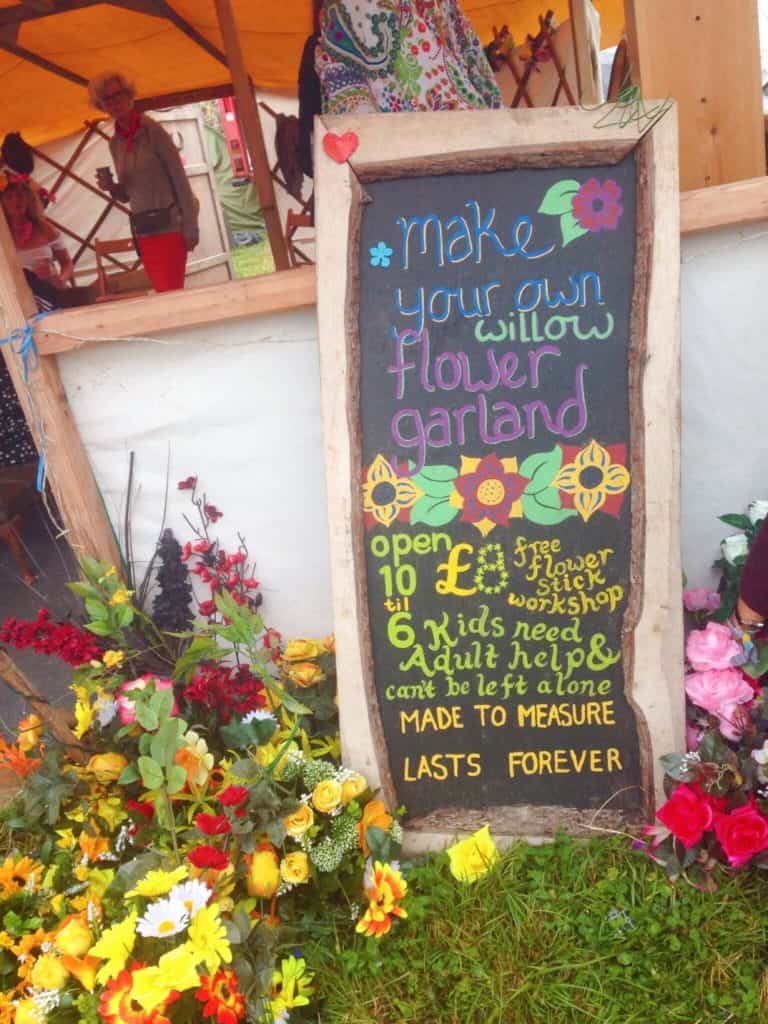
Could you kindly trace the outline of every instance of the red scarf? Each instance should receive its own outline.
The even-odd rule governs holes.
[[[31,239],[33,234],[35,225],[29,220],[25,220],[24,222],[11,224],[11,229],[17,248],[26,246]]]
[[[140,114],[136,111],[132,109],[127,127],[123,128],[119,123],[115,122],[115,132],[117,136],[125,139],[126,143],[125,147],[126,153],[130,153],[132,148],[135,137],[141,126],[141,121]]]

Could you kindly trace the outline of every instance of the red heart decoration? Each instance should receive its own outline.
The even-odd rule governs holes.
[[[327,155],[336,162],[341,164],[347,161],[357,149],[359,144],[359,140],[356,132],[347,132],[342,135],[338,135],[334,133],[328,132],[323,136],[323,148]]]

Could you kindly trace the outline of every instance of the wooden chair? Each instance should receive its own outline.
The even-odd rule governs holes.
[[[95,239],[93,244],[96,257],[97,277],[96,283],[97,289],[96,302],[110,301],[147,295],[151,290],[151,283],[136,254],[132,237],[105,241]],[[114,256],[131,252],[134,258],[129,264],[123,263]]]

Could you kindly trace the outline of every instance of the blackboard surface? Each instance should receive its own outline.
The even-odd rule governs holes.
[[[361,436],[363,541],[374,687],[392,788],[412,820],[442,809],[532,805],[638,810],[642,803],[638,725],[625,691],[622,625],[630,590],[633,486],[628,372],[635,257],[637,173],[634,154],[609,167],[530,167],[366,182],[359,241],[359,431]]]

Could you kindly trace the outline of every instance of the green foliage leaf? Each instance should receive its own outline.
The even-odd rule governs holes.
[[[120,628],[127,628],[133,621],[135,613],[131,605],[127,603],[117,606],[115,616],[116,622]]]
[[[574,197],[580,188],[580,183],[573,179],[563,179],[550,187],[545,194],[537,212],[556,216],[571,212]]]
[[[284,706],[291,714],[298,715],[307,715],[311,714],[310,709],[304,704],[290,694],[285,688],[277,684],[265,677],[262,681],[266,689],[275,696],[281,700]]]
[[[150,755],[159,765],[168,766],[173,764],[174,756],[181,744],[182,733],[179,728],[179,719],[167,718],[162,724],[151,740],[150,749]]]
[[[139,724],[144,729],[151,732],[158,728],[159,722],[158,716],[148,702],[138,699],[134,703],[136,718]]]
[[[138,767],[141,774],[142,784],[148,789],[152,790],[160,788],[163,784],[164,778],[161,765],[151,757],[143,756],[138,757]]]
[[[173,678],[189,681],[197,666],[200,662],[213,659],[221,652],[214,637],[208,636],[196,636],[192,641],[187,649],[176,662],[173,672]]]
[[[454,482],[459,472],[453,467],[445,465],[435,465],[433,466],[426,466],[417,474],[411,478],[413,482],[426,496],[434,498],[448,498],[454,490]]]
[[[101,601],[94,597],[88,597],[85,601],[85,610],[92,620],[108,620],[109,616],[109,611],[105,604]]]
[[[180,791],[184,787],[186,780],[186,771],[180,766],[176,765],[172,765],[166,769],[166,781],[167,790],[170,795]]]
[[[98,598],[99,596],[98,591],[89,583],[77,581],[78,582],[70,582],[66,584],[71,591],[82,598]]]
[[[136,765],[130,762],[126,767],[121,774],[118,780],[118,785],[126,786],[139,780],[140,776]]]
[[[221,727],[219,731],[222,738],[227,747],[235,750],[248,748],[262,745],[270,740],[277,728],[277,722],[272,719],[255,719],[247,723],[233,718],[229,724]]]
[[[756,662],[746,664],[740,667],[751,677],[756,679],[768,672],[768,644],[763,644],[758,647],[757,658]]]
[[[170,716],[173,708],[174,695],[171,689],[156,691],[151,697],[149,702],[151,707],[155,712],[161,721]]]
[[[588,233],[587,229],[583,228],[578,222],[572,213],[564,213],[560,219],[560,225],[563,242],[563,248],[571,242],[583,235]]]
[[[113,629],[108,621],[94,621],[86,624],[84,628],[97,636],[104,637],[108,637],[112,635]]]
[[[533,454],[527,457],[519,467],[519,472],[521,476],[529,478],[529,482],[526,486],[525,493],[535,494],[551,485],[562,465],[562,449],[556,445],[551,451]]]
[[[717,517],[720,521],[729,526],[742,530],[750,530],[752,527],[752,523],[748,516],[741,514],[734,514],[728,513]]]
[[[376,826],[368,826],[365,832],[366,841],[371,851],[372,857],[376,860],[384,862],[388,861],[390,857],[391,841],[390,833]]]
[[[730,762],[732,753],[730,749],[717,731],[713,730],[706,734],[699,745],[698,752],[701,759],[704,762],[721,764]]]
[[[444,526],[456,518],[460,511],[457,507],[450,504],[448,497],[436,498],[425,495],[414,504],[411,509],[410,520],[412,524],[421,523],[431,526]]]
[[[85,576],[93,583],[97,583],[99,579],[105,576],[112,566],[108,562],[100,561],[89,556],[84,556],[80,564]]]
[[[692,782],[696,777],[696,773],[686,766],[683,755],[675,753],[664,755],[659,759],[667,776],[676,781],[683,782]]]
[[[563,509],[544,502],[553,501],[551,488],[536,495],[524,493],[521,498],[522,507],[525,518],[534,523],[542,525],[555,525],[578,514],[575,509]],[[558,504],[560,499],[558,494],[557,498]]]

